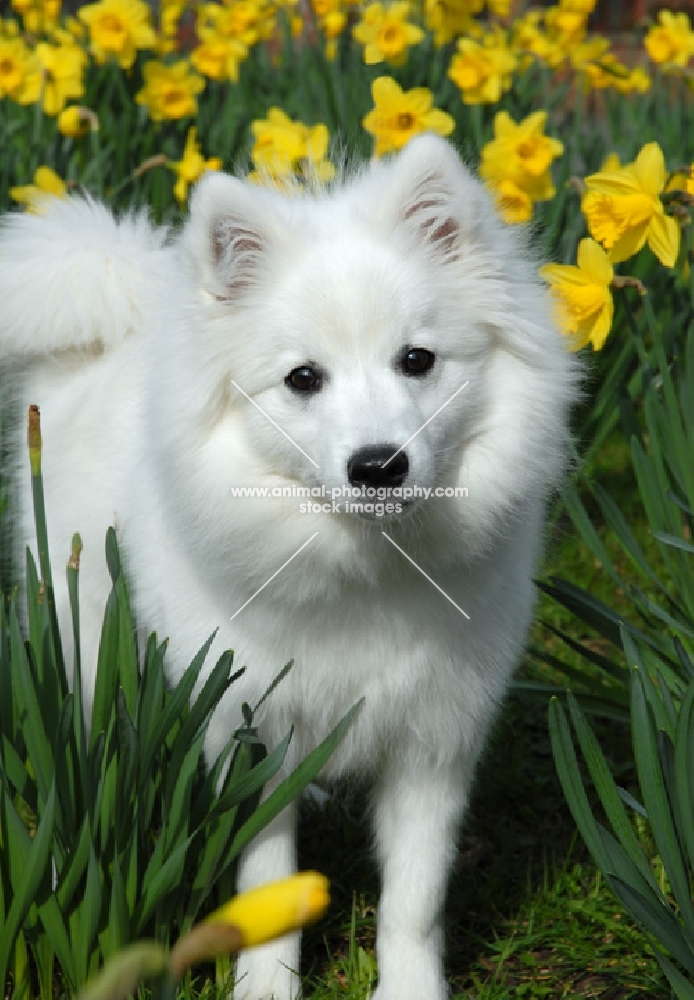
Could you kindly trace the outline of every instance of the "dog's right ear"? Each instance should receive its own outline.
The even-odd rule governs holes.
[[[197,269],[204,287],[218,299],[232,299],[245,289],[254,285],[266,270],[268,253],[277,236],[277,214],[272,212],[268,203],[268,192],[224,173],[210,172],[205,174],[196,187],[191,200],[190,217],[184,233],[184,241]]]

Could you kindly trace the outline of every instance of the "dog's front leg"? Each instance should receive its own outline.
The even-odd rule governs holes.
[[[300,953],[300,933],[296,932],[271,943],[240,953],[237,963],[234,1000],[295,1000],[300,991],[299,967]],[[251,843],[242,854],[239,866],[238,889],[243,891],[264,883],[284,878],[296,871],[296,806],[293,802],[283,810]]]
[[[443,968],[444,937],[442,921],[448,877],[455,853],[458,829],[466,803],[470,768],[448,765],[425,767],[416,764],[411,771],[393,765],[376,788],[374,817],[377,849],[382,873],[382,887],[377,926],[377,955],[379,971],[379,985],[373,1000],[444,1000],[448,993]]]

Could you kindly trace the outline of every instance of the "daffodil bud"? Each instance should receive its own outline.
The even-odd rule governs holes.
[[[284,880],[264,885],[239,895],[213,913],[209,919],[210,923],[223,923],[239,929],[243,948],[253,947],[286,934],[321,917],[329,903],[329,884],[327,878],[321,874],[311,871],[299,873]]]
[[[59,115],[57,121],[58,130],[64,135],[70,138],[78,138],[84,136],[90,131],[97,131],[99,127],[98,119],[95,113],[89,109],[76,105],[65,108]]]
[[[41,471],[42,442],[40,424],[40,413],[38,405],[30,405],[28,411],[27,436],[31,470],[33,476],[39,475]]]

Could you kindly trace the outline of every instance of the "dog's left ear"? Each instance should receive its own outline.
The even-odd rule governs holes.
[[[473,202],[477,199],[479,186],[449,143],[433,134],[414,138],[400,154],[384,166],[390,173],[386,203],[383,207],[387,217],[413,238],[415,242],[428,244],[435,255],[445,261],[457,259],[462,239],[471,237],[475,215]]]

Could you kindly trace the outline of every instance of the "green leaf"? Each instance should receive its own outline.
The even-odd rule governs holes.
[[[258,763],[237,780],[231,783],[228,789],[218,800],[208,817],[208,821],[238,805],[262,789],[267,782],[276,774],[284,761],[292,735],[291,730],[281,742]]]
[[[644,689],[643,674],[638,668],[634,668],[634,682],[632,686],[632,738],[640,787],[657,847],[687,928],[688,943],[692,956],[692,969],[694,969],[694,916],[685,861],[677,837],[658,752],[654,719],[650,712]]]
[[[70,928],[75,952],[78,986],[84,986],[89,976],[93,947],[99,927],[102,901],[102,877],[94,848],[90,845],[86,882],[80,905],[70,918]]]
[[[192,834],[182,842],[156,870],[156,874],[150,870],[151,862],[144,874],[141,896],[134,914],[133,923],[134,930],[137,935],[142,934],[149,920],[157,907],[162,904],[166,897],[185,877],[186,866],[185,861],[187,850],[193,838]],[[164,834],[160,834],[160,841]]]
[[[99,646],[91,724],[90,749],[94,748],[97,737],[108,730],[111,716],[114,711],[116,693],[118,682],[118,671],[119,613],[118,600],[115,589],[112,589],[107,600]]]
[[[549,726],[551,745],[558,776],[569,808],[590,853],[603,872],[610,871],[610,859],[605,847],[588,801],[574,748],[568,723],[563,709],[557,698],[552,698],[549,707]]]
[[[680,707],[676,727],[674,749],[674,808],[678,831],[679,839],[687,853],[690,872],[694,870],[694,681],[689,686]]]
[[[571,717],[585,761],[606,815],[622,847],[645,881],[657,892],[658,886],[641,848],[631,823],[627,815],[615,783],[598,743],[575,699],[569,691],[567,695]]]
[[[148,743],[142,747],[142,759],[140,767],[140,772],[143,777],[149,776],[155,754],[161,750],[168,735],[181,718],[187,706],[199,674],[216,633],[213,633],[206,641],[194,658],[173,690],[163,711],[159,715],[156,726],[152,732]]]
[[[74,962],[73,946],[56,897],[53,893],[38,908],[39,918],[47,936],[53,948],[63,976],[67,979],[68,985],[72,991],[76,990],[77,984]]]
[[[665,955],[654,949],[654,953],[670,984],[677,1000],[694,1000],[694,985],[681,974]]]
[[[610,881],[616,893],[634,919],[657,939],[690,973],[694,975],[694,958],[689,941],[683,937],[681,928],[672,912],[661,904],[647,898],[626,881],[612,874]]]
[[[304,790],[307,785],[316,778],[344,737],[351,722],[365,700],[361,698],[346,714],[332,731],[260,805],[236,833],[229,850],[229,859],[234,858],[253,837],[258,833]]]
[[[651,532],[653,536],[665,544],[682,550],[691,554],[694,554],[694,544],[691,543],[680,537],[664,532],[655,530]]]
[[[5,982],[9,957],[17,936],[32,904],[36,902],[38,892],[45,879],[50,876],[51,847],[53,836],[55,801],[55,786],[51,785],[34,837],[27,848],[28,837],[8,798],[4,795],[3,802],[5,815],[3,825],[10,841],[14,839],[15,855],[11,858],[10,873],[17,873],[17,881],[13,888],[13,896],[0,940],[0,982]],[[20,855],[25,856],[21,867],[17,867]]]
[[[82,823],[79,836],[73,844],[72,849],[67,856],[66,862],[60,872],[56,892],[57,899],[63,912],[67,912],[80,885],[88,864],[90,854],[93,849],[92,845],[91,826],[89,816],[84,816]]]
[[[22,722],[22,729],[32,770],[35,776],[40,802],[45,802],[53,785],[54,767],[52,748],[45,731],[39,698],[37,692],[34,673],[27,658],[13,601],[10,608],[10,638],[13,667],[13,678],[23,711]]]

